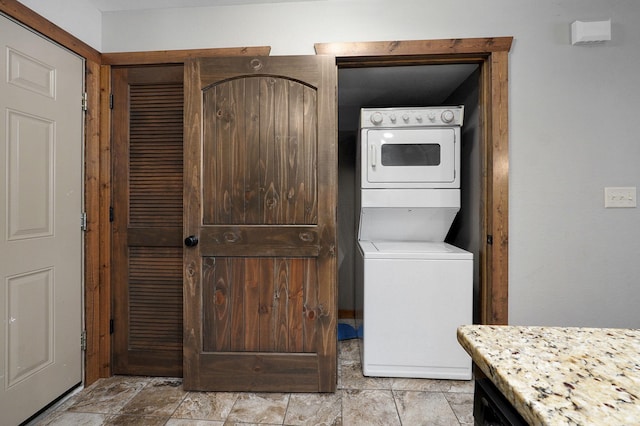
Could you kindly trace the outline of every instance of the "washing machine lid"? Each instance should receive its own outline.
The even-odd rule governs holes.
[[[359,244],[365,258],[390,259],[408,259],[453,260],[473,260],[473,254],[472,253],[447,243],[441,242],[413,241],[359,241]]]

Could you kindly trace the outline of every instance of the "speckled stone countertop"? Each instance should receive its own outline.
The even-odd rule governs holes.
[[[457,332],[458,340],[481,370],[486,374],[530,425],[640,425],[640,329],[613,329],[469,325],[460,327]]]

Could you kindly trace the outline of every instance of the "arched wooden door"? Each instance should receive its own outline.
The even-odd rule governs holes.
[[[336,276],[336,206],[337,186],[335,60],[331,57],[261,57],[257,58],[216,58],[192,60],[185,65],[185,90],[184,235],[186,239],[184,294],[184,387],[189,390],[291,391],[320,392],[334,391],[336,387],[336,323],[337,319]]]

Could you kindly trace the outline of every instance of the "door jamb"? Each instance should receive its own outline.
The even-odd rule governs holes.
[[[482,183],[480,253],[480,323],[485,324],[508,324],[508,100],[508,54],[514,37],[391,41],[340,43],[315,43],[316,54],[336,56],[337,67],[359,67],[413,65],[475,63],[480,65],[480,134]]]

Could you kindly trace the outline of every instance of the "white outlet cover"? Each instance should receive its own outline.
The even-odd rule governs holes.
[[[604,204],[605,208],[633,208],[637,207],[636,192],[636,187],[605,187],[604,192]]]

